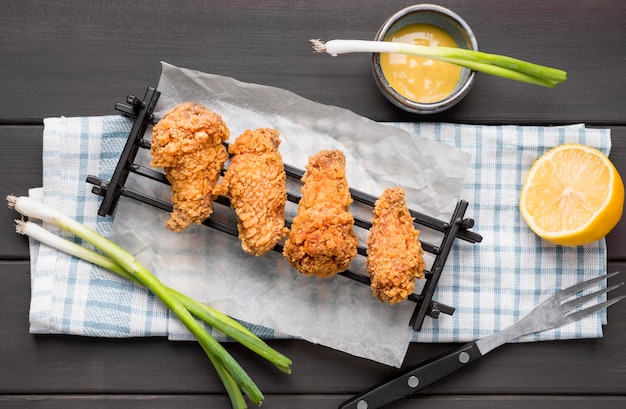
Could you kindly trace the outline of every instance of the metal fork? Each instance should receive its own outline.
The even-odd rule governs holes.
[[[597,297],[623,285],[623,282],[568,301],[571,297],[592,286],[619,273],[615,272],[585,281],[567,288],[553,295],[539,304],[512,325],[497,333],[466,344],[460,348],[407,369],[395,375],[391,378],[353,397],[340,405],[338,409],[374,409],[379,408],[396,400],[409,396],[452,373],[464,367],[496,348],[521,336],[556,328],[578,320],[622,300],[625,296],[616,297],[580,310],[578,308]]]

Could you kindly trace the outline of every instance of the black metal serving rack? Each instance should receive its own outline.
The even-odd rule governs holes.
[[[124,186],[130,173],[165,184],[169,184],[163,173],[135,163],[135,159],[139,149],[150,149],[150,141],[144,139],[144,135],[149,126],[157,123],[159,119],[152,114],[161,93],[150,86],[142,100],[129,94],[125,103],[117,103],[114,108],[123,115],[135,119],[128,138],[110,181],[91,175],[87,177],[87,182],[93,185],[92,192],[103,197],[98,213],[101,216],[112,215],[121,196],[127,197],[150,205],[168,212],[172,212],[172,204]],[[407,300],[417,303],[409,324],[419,332],[426,316],[437,319],[441,313],[453,315],[455,308],[436,302],[432,298],[447,259],[456,238],[472,243],[478,243],[483,239],[480,235],[469,230],[474,226],[474,219],[464,217],[468,205],[466,201],[460,200],[457,204],[450,221],[445,221],[411,210],[411,214],[415,219],[415,224],[442,233],[442,240],[436,244],[420,239],[424,251],[435,256],[432,265],[425,273],[425,282],[420,294],[411,294]],[[208,218],[203,224],[236,237],[238,233],[236,225],[231,225]],[[376,197],[352,188],[350,191],[354,202],[373,207]],[[339,274],[370,286],[370,277],[356,272],[347,270]],[[300,180],[304,171],[285,164],[287,177]],[[355,216],[355,225],[368,230],[371,226],[370,221]],[[300,198],[297,194],[288,193],[287,200],[297,204]],[[215,202],[228,206],[228,199],[219,196]],[[359,256],[366,256],[366,248],[359,246],[358,251]],[[282,244],[273,249],[282,253]],[[286,219],[286,225],[290,225],[291,221]]]

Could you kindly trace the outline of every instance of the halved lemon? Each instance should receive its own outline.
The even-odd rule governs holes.
[[[538,158],[532,166],[524,182],[520,197],[520,210],[522,216],[530,228],[540,237],[553,243],[566,246],[575,246],[587,244],[605,237],[621,219],[624,203],[624,186],[621,178],[615,167],[608,157],[599,150],[580,144],[563,144],[552,149]]]

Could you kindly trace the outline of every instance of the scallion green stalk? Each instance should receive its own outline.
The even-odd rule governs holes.
[[[327,42],[312,39],[313,47],[316,52],[324,52],[334,56],[341,54],[361,52],[374,53],[400,53],[447,62],[468,68],[472,70],[509,79],[552,88],[567,79],[567,73],[559,69],[544,66],[505,56],[452,47],[431,47],[398,42],[355,40],[331,40]]]
[[[194,316],[225,334],[275,365],[279,369],[287,374],[291,373],[291,360],[287,357],[274,349],[237,321],[226,315],[181,293],[174,289],[168,288],[171,293],[179,299]],[[18,233],[26,235],[46,245],[111,271],[136,284],[143,285],[140,281],[117,264],[108,257],[56,235],[34,222],[20,220],[16,220],[16,229]]]
[[[218,368],[223,367],[237,384],[240,390],[256,405],[260,405],[263,400],[263,394],[252,380],[228,352],[196,321],[183,302],[143,266],[129,253],[114,243],[87,227],[58,211],[38,201],[28,197],[7,196],[8,204],[21,214],[30,218],[36,218],[56,225],[88,242],[98,249],[156,295],[177,316],[196,338],[211,360],[219,363]]]
[[[16,220],[16,231],[20,234],[25,235],[43,244],[114,272],[132,282],[141,285],[141,282],[109,258],[101,254],[56,235],[35,223],[30,221]],[[242,409],[248,408],[244,398],[236,382],[229,373],[223,366],[212,350],[206,348],[201,344],[205,352],[211,361],[217,373],[225,387],[230,398],[233,408]]]
[[[233,409],[247,409],[247,404],[240,388],[236,380],[232,377],[230,373],[222,364],[212,351],[203,344],[199,343],[211,361],[228,394]]]

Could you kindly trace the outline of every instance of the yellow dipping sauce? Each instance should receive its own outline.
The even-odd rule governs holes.
[[[422,103],[431,103],[438,102],[446,98],[454,89],[461,75],[462,67],[445,62],[402,54],[390,53],[380,53],[380,59],[381,69],[390,86],[405,98]],[[458,47],[453,38],[441,28],[428,24],[414,24],[405,27],[393,34],[387,41],[409,43],[426,46]]]

